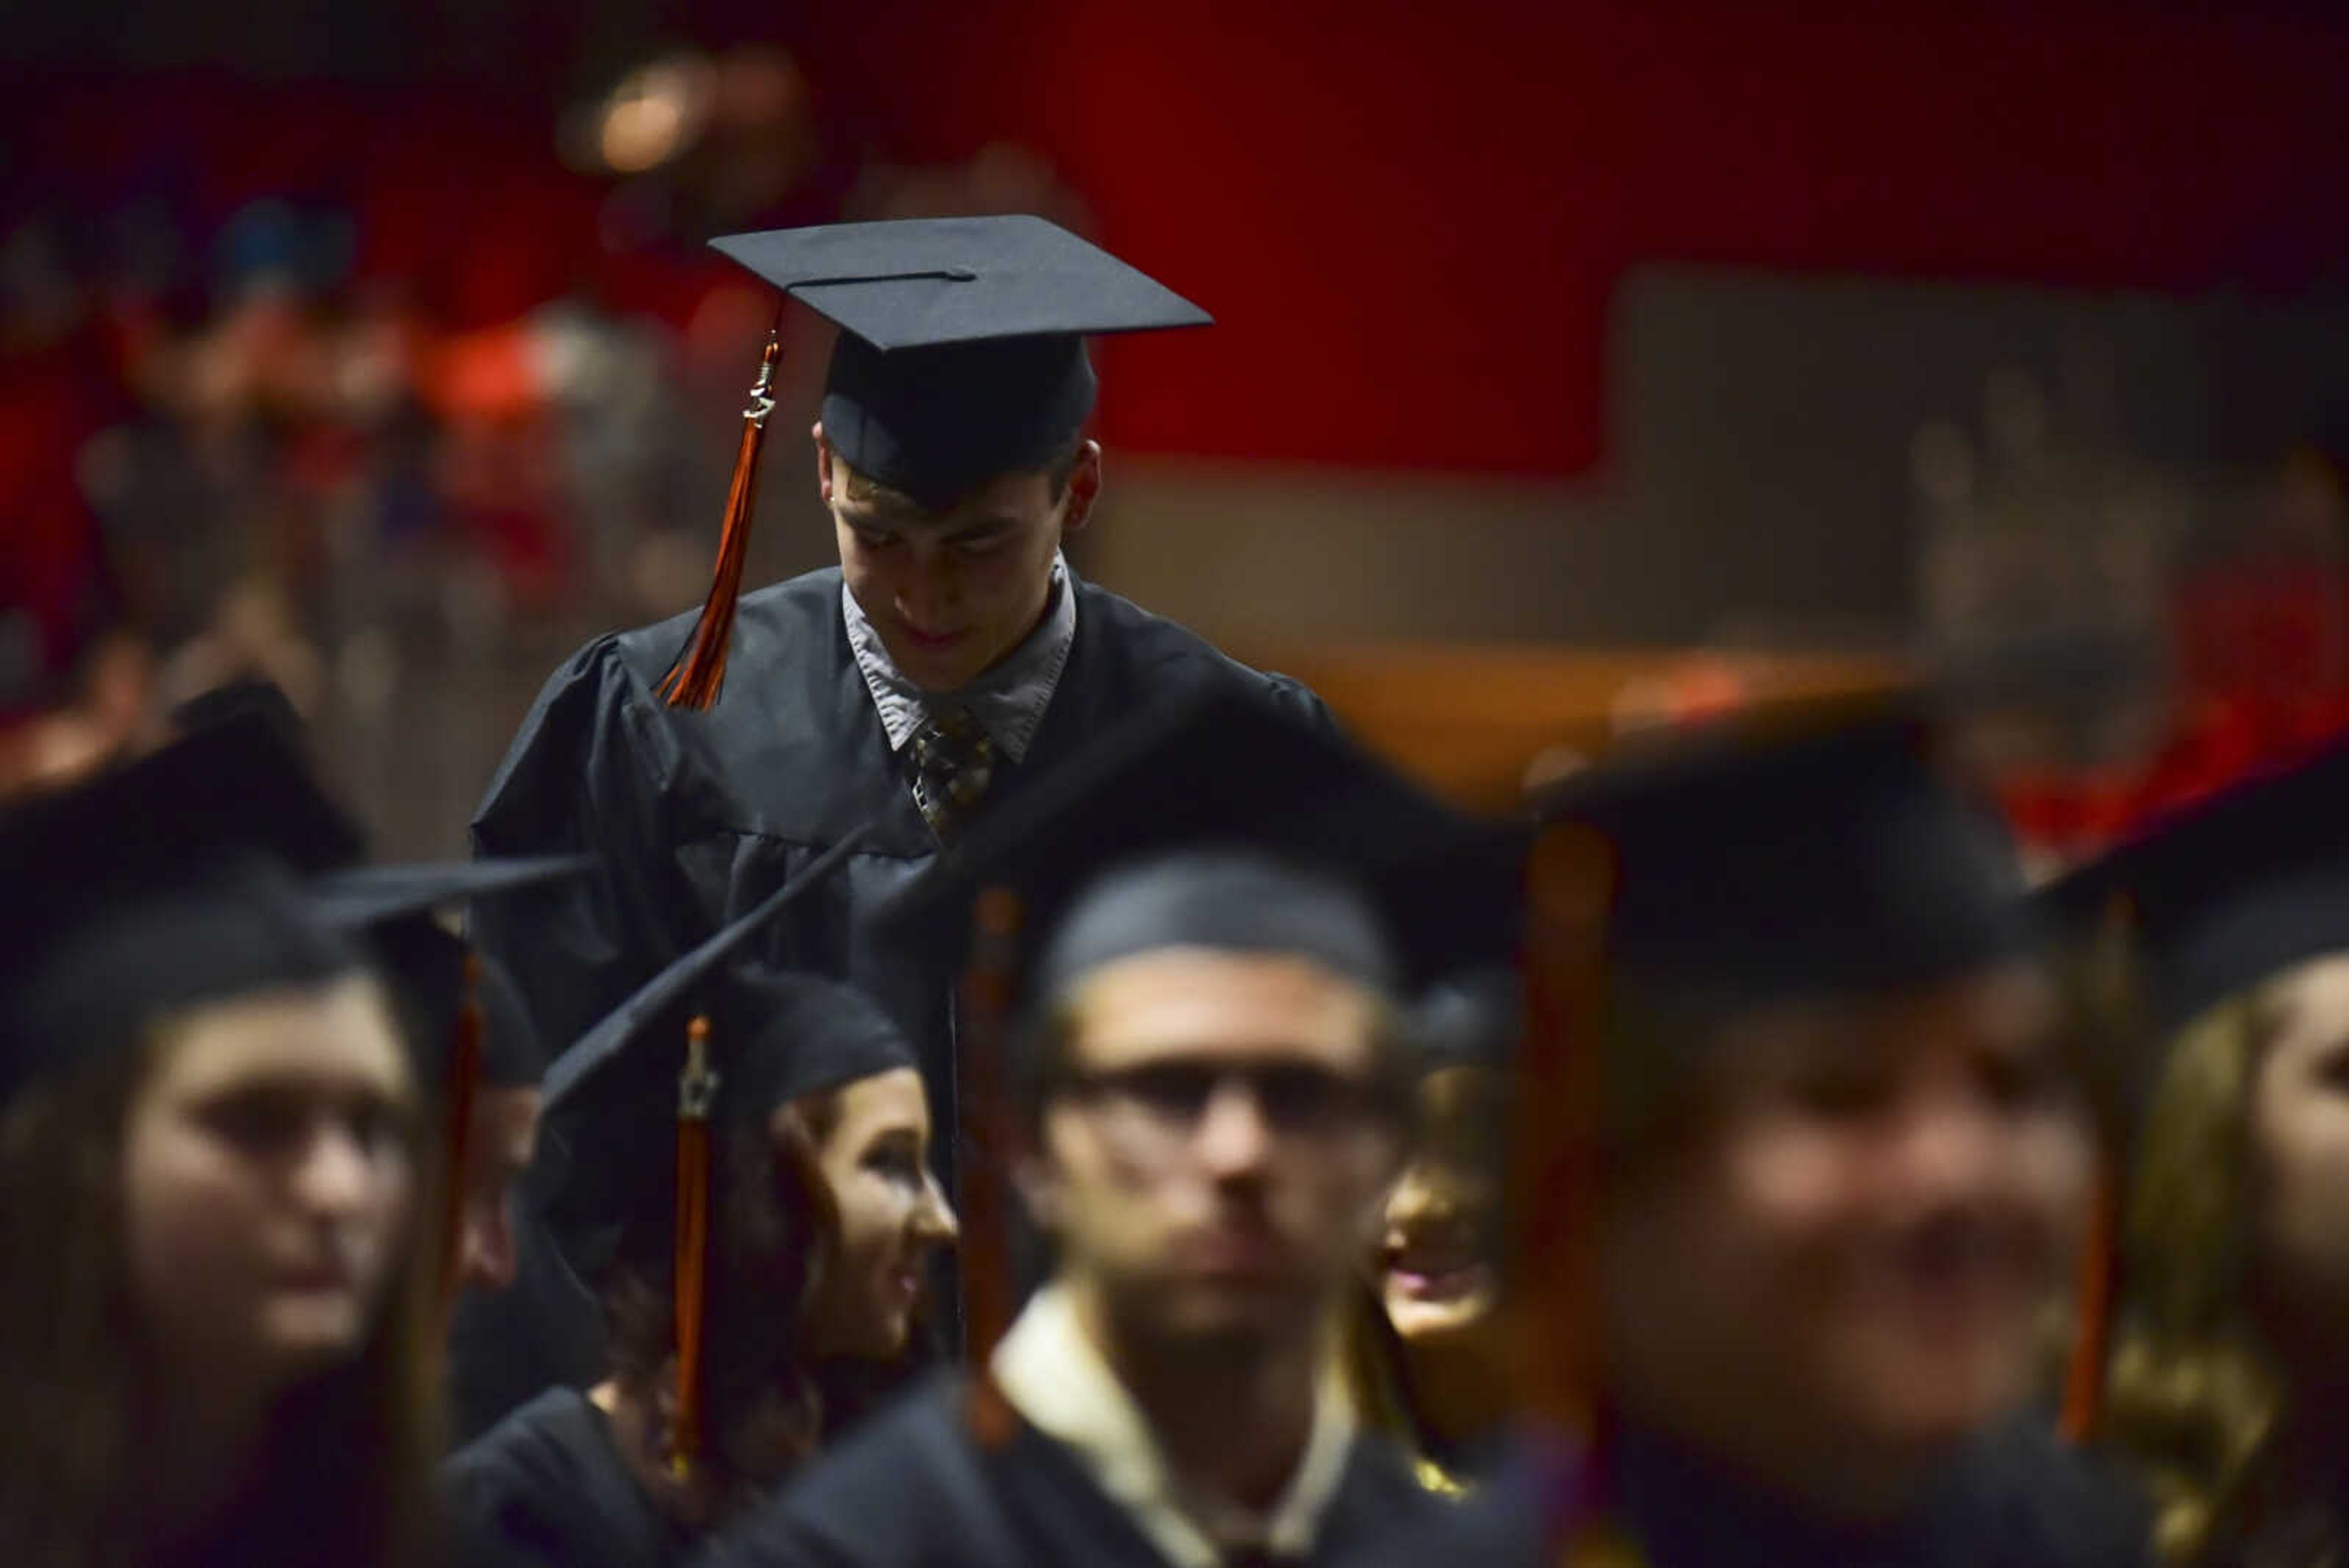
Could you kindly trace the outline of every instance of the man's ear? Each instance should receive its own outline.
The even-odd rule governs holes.
[[[1081,531],[1087,524],[1102,483],[1102,449],[1097,441],[1089,439],[1082,442],[1068,481],[1068,494],[1061,527],[1064,535]]]
[[[817,461],[820,495],[823,504],[829,508],[833,499],[833,451],[825,435],[823,423],[819,421],[810,428]]]

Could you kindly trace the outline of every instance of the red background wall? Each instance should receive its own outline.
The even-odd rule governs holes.
[[[1838,17],[1690,0],[1622,12],[1482,0],[1203,0],[1181,5],[864,0],[786,18],[840,160],[947,161],[1006,140],[1043,151],[1092,204],[1102,240],[1215,310],[1216,330],[1111,347],[1105,434],[1126,450],[1550,476],[1583,472],[1603,458],[1606,305],[1625,270],[1648,259],[2091,286],[2293,291],[2333,279],[2349,240],[2349,27],[2272,12],[2243,19],[2190,8],[1876,6]],[[222,180],[357,182],[363,267],[432,274],[470,315],[495,315],[567,286],[595,254],[594,190],[554,166],[545,114],[321,88],[243,90],[212,85],[96,95],[46,122],[62,168],[99,155],[134,165],[164,139]]]
[[[944,22],[945,7],[896,0],[821,38],[816,58],[851,81],[949,84],[896,99],[882,136],[929,157],[1017,133],[1048,150],[1095,205],[1105,238],[1216,311],[1218,331],[1117,352],[1149,369],[1116,386],[1110,432],[1130,445],[1199,452],[1550,474],[1583,470],[1602,455],[1602,337],[1609,291],[1628,266],[1648,258],[2112,287],[2305,286],[2349,249],[2349,47],[2340,28],[2276,17],[2145,16],[2074,5],[2059,15],[1910,5],[1826,20],[1786,16],[1783,8],[1680,5],[1610,16],[1594,7],[1365,0],[1119,7],[1023,0],[1017,27]]]

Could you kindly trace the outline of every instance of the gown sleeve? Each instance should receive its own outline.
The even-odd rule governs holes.
[[[511,972],[551,1055],[558,1054],[676,955],[689,898],[666,831],[666,804],[675,790],[678,753],[660,727],[661,711],[621,656],[616,637],[592,643],[551,676],[523,722],[473,819],[471,836],[477,857],[593,852],[605,860],[601,873],[483,904],[475,914],[471,934],[480,948]]]

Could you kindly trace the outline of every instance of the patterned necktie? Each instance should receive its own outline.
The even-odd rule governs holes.
[[[995,754],[992,740],[966,710],[942,707],[935,711],[907,743],[905,757],[914,798],[926,821],[942,844],[951,843],[983,795],[991,778]]]

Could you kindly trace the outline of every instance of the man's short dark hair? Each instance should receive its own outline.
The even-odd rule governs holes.
[[[885,512],[930,517],[937,514],[902,491],[893,488],[860,472],[835,452],[833,456],[842,490],[849,500],[873,505]],[[1056,504],[1066,495],[1075,470],[1084,452],[1087,438],[1081,431],[1048,461],[1036,467],[1045,476],[1052,501]]]

